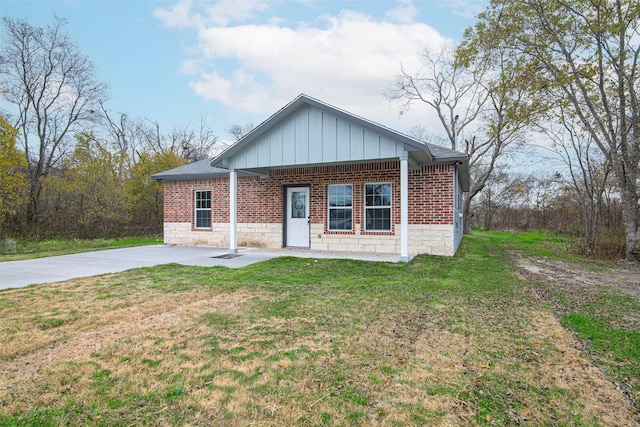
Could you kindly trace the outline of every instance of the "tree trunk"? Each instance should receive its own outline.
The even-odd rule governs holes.
[[[583,211],[584,231],[585,239],[585,250],[587,255],[591,254],[595,250],[596,244],[597,222],[597,214],[595,214],[593,205],[588,202],[584,203],[580,203],[581,208]]]
[[[471,208],[470,210],[471,202],[471,192],[465,192],[463,196],[463,234],[470,235],[472,234],[471,213]]]
[[[622,195],[622,213],[625,230],[626,252],[626,259],[629,261],[637,261],[636,257],[640,249],[640,234],[638,230],[638,195],[635,191],[631,192],[626,188],[623,188]]]
[[[35,226],[38,221],[39,205],[41,185],[38,179],[31,182],[29,188],[29,198],[27,206],[27,221],[30,226]]]

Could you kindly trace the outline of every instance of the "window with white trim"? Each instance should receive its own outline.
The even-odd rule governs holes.
[[[365,185],[365,231],[391,231],[391,183],[371,183]]]
[[[351,184],[341,184],[337,185],[328,185],[328,218],[329,216],[328,227],[329,231],[352,231],[352,222],[353,202],[352,197],[353,193]]]
[[[195,201],[195,228],[211,228],[211,190],[196,190],[194,199]]]

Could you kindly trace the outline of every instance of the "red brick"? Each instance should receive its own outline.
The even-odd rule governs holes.
[[[400,183],[399,160],[368,163],[292,168],[272,170],[268,178],[252,177],[238,177],[238,223],[283,223],[283,189],[285,185],[308,184],[310,188],[310,214],[312,223],[322,223],[327,224],[327,184],[353,184],[353,222],[362,224],[364,213],[364,184],[374,182],[392,182],[392,226],[400,222]],[[449,164],[427,166],[409,172],[409,224],[453,224],[454,190],[454,166]],[[228,178],[164,181],[164,222],[193,222],[194,210],[194,190],[212,190],[212,222],[217,223],[229,222],[229,185]]]

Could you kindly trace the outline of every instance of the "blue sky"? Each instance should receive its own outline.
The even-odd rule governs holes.
[[[400,117],[397,106],[389,104],[382,94],[402,64],[407,70],[418,71],[420,67],[419,53],[428,47],[437,48],[445,43],[454,44],[461,40],[464,29],[474,24],[474,16],[488,4],[483,0],[373,1],[253,0],[191,1],[113,0],[0,0],[1,16],[26,19],[33,25],[43,26],[52,23],[54,14],[69,21],[66,30],[96,65],[98,77],[110,86],[108,105],[109,110],[158,121],[164,133],[176,126],[198,125],[203,114],[207,115],[207,124],[223,139],[228,139],[225,130],[231,124],[260,123],[302,92],[335,106],[404,132],[417,123],[426,124],[439,133],[438,121],[426,107],[417,106],[409,113]]]

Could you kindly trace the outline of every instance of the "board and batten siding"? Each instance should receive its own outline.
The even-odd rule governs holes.
[[[229,167],[233,169],[261,168],[286,165],[308,165],[339,162],[355,162],[365,160],[374,160],[398,158],[404,154],[404,145],[335,115],[307,105],[295,112],[231,159]]]

